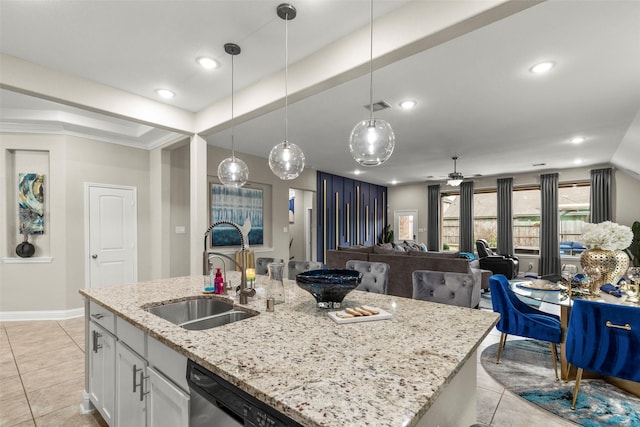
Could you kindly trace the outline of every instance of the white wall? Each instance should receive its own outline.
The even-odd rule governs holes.
[[[45,232],[49,238],[51,263],[12,263],[17,257],[10,249],[18,243],[14,234],[5,233],[12,221],[13,211],[8,208],[10,202],[5,202],[0,230],[4,240],[0,241],[0,312],[23,311],[67,311],[83,307],[78,291],[85,287],[84,182],[91,182],[133,186],[138,189],[138,276],[140,280],[148,280],[150,270],[149,247],[150,236],[149,217],[149,151],[142,150],[70,136],[53,135],[3,134],[0,144],[2,155],[1,164],[7,165],[7,154],[17,150],[37,150],[49,153],[49,176],[45,177],[45,198],[49,199],[48,225]],[[2,182],[2,194],[9,194],[8,184],[13,181],[5,178]]]

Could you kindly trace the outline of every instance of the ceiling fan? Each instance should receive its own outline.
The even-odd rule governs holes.
[[[437,181],[446,180],[447,185],[456,187],[460,185],[465,178],[460,172],[457,172],[457,159],[459,157],[455,156],[451,158],[454,162],[454,171],[450,173],[446,176],[426,176],[427,181]],[[477,178],[483,176],[480,174],[476,174],[469,177],[473,178]]]
[[[448,179],[447,183],[448,185],[457,187],[458,186],[463,182],[464,176],[460,173],[456,171],[456,165],[458,157],[454,156],[452,158],[454,162],[454,171],[448,175]]]

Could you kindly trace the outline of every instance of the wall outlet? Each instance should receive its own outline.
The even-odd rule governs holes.
[[[184,234],[186,231],[186,227],[184,226],[176,226],[175,229],[175,233],[178,234]]]
[[[529,272],[533,270],[533,263],[529,262],[528,265],[527,272]]]

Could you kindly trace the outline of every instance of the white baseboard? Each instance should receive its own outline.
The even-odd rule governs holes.
[[[84,307],[67,310],[57,310],[35,311],[10,311],[0,312],[0,321],[6,322],[11,321],[21,321],[44,320],[64,320],[82,316],[84,315]]]

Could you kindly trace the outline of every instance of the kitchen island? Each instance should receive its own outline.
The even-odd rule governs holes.
[[[305,426],[465,426],[475,422],[476,351],[479,344],[497,322],[499,316],[494,313],[352,290],[343,301],[343,306],[350,307],[365,305],[382,308],[393,315],[391,319],[359,323],[337,324],[327,316],[327,310],[318,309],[312,296],[291,281],[285,280],[286,303],[275,306],[275,312],[267,312],[265,299],[259,294],[244,305],[236,304],[236,308],[258,314],[250,318],[212,329],[200,331],[186,330],[144,310],[150,306],[202,296],[203,276],[191,276],[79,291],[89,303],[103,307],[130,326],[207,369],[273,408]],[[239,282],[239,273],[230,272],[227,278],[234,288]],[[260,287],[264,277],[258,276],[256,286]],[[87,334],[87,354],[91,344]],[[211,298],[230,298],[211,294]]]

